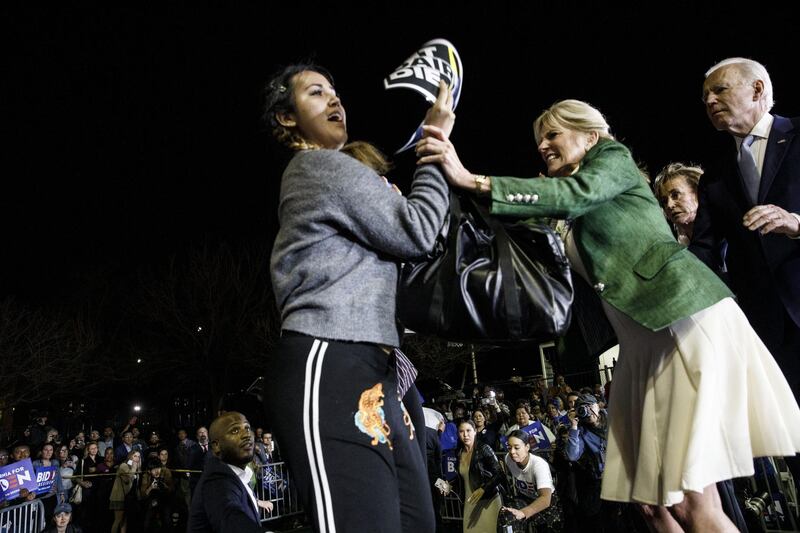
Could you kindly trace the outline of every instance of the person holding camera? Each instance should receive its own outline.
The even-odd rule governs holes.
[[[172,531],[171,512],[171,499],[174,492],[174,482],[170,470],[162,465],[158,456],[147,458],[147,469],[143,474],[139,492],[139,496],[145,510],[144,523],[144,531]],[[160,527],[156,527],[156,517],[160,523]]]
[[[581,525],[584,531],[587,526],[593,525],[596,531],[603,531],[603,527],[613,526],[603,511],[607,504],[603,504],[600,498],[601,480],[605,468],[608,424],[606,411],[599,408],[596,398],[589,394],[582,394],[575,403],[576,416],[571,419],[571,426],[564,447],[565,456],[573,465],[573,471],[575,478],[575,500],[570,511],[564,510],[567,519]]]

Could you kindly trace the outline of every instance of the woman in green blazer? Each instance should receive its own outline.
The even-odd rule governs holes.
[[[564,99],[543,112],[533,124],[536,141],[550,177],[531,179],[477,175],[467,171],[447,137],[435,127],[425,127],[426,137],[416,145],[421,163],[438,162],[452,185],[490,197],[492,214],[509,217],[555,217],[570,221],[565,245],[573,270],[589,282],[603,302],[603,308],[619,339],[620,353],[614,375],[608,447],[601,496],[605,500],[640,503],[647,519],[666,531],[680,526],[703,531],[736,530],[721,510],[715,482],[753,474],[753,456],[791,455],[800,450],[800,411],[780,370],[718,277],[675,240],[657,202],[628,149],[615,140],[603,115],[588,103]],[[755,400],[769,402],[769,409],[755,408]]]

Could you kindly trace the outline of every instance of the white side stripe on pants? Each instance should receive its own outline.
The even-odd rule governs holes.
[[[319,428],[319,391],[321,371],[324,358],[328,343],[315,339],[308,355],[306,363],[303,408],[303,416],[305,440],[309,444],[307,448],[309,464],[314,488],[320,533],[336,533],[333,512],[331,495],[324,464]]]

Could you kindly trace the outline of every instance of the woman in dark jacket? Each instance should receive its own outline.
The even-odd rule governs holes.
[[[471,419],[464,419],[458,424],[459,444],[459,470],[464,486],[464,495],[463,532],[468,533],[496,533],[498,517],[502,504],[501,498],[498,492],[498,486],[504,478],[499,461],[490,446],[477,440],[475,424]]]
[[[484,443],[488,445],[494,450],[497,445],[497,431],[500,426],[500,420],[496,419],[494,422],[490,423],[486,410],[482,408],[478,408],[473,411],[472,418],[475,423],[477,438],[478,442]]]

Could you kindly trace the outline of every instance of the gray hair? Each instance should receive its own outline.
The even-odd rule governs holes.
[[[766,68],[760,63],[751,59],[739,57],[732,57],[719,62],[707,70],[704,77],[707,78],[715,71],[722,67],[729,66],[733,66],[745,83],[752,83],[760,79],[764,85],[764,101],[768,111],[772,109],[774,105],[773,88],[769,74]]]

